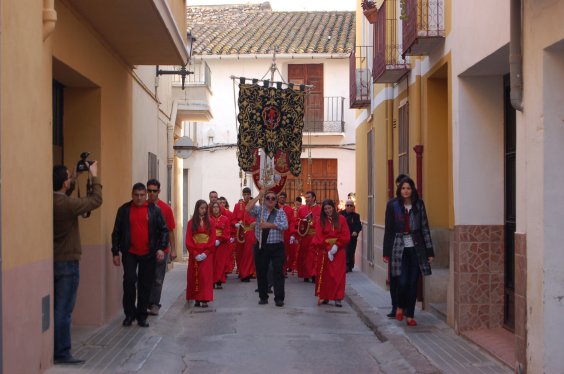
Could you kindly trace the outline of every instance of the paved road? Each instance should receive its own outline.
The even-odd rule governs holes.
[[[286,305],[281,308],[275,306],[272,297],[268,305],[258,305],[258,294],[254,292],[256,282],[242,283],[234,278],[230,279],[223,290],[215,290],[215,300],[208,309],[197,308],[186,303],[182,287],[185,283],[185,266],[177,266],[167,275],[166,284],[170,304],[163,307],[161,315],[150,320],[151,327],[146,330],[135,325],[129,328],[120,327],[120,318],[80,342],[75,340],[75,355],[89,360],[80,368],[58,366],[49,370],[48,374],[69,373],[244,373],[340,373],[354,371],[358,373],[381,373],[374,355],[381,343],[374,334],[359,318],[356,313],[346,302],[341,309],[331,304],[319,306],[313,294],[313,284],[303,282],[292,276],[286,282]]]

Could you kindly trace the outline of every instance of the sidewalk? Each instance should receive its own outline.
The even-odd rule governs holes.
[[[404,322],[389,319],[385,316],[391,309],[389,292],[381,288],[373,282],[363,273],[356,271],[347,274],[347,281],[346,300],[373,331],[376,335],[387,347],[384,355],[377,355],[385,358],[386,362],[379,362],[384,367],[390,367],[390,373],[410,373],[513,373],[511,369],[465,338],[457,335],[447,324],[428,311],[416,310],[417,327],[407,327]]]

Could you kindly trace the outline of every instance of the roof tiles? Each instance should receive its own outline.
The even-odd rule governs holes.
[[[204,6],[191,6],[187,8],[187,22],[189,31],[196,39],[193,48],[193,55],[231,55],[254,54],[269,54],[273,52],[274,48],[278,48],[278,53],[300,54],[309,53],[350,53],[354,47],[355,37],[355,12],[337,11],[313,12],[276,12],[271,10],[270,5],[268,2],[260,4]]]

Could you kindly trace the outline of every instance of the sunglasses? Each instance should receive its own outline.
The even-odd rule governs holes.
[[[265,200],[270,201],[275,201],[276,199],[276,197],[272,196],[268,196],[270,197],[265,197]]]
[[[157,189],[147,189],[147,192],[150,193],[157,193],[160,191]]]
[[[354,207],[354,205],[348,204],[344,205],[347,207]]]

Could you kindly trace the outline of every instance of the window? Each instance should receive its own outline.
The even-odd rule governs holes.
[[[158,162],[157,155],[150,152],[148,154],[148,179],[159,179],[158,176]]]
[[[398,153],[399,174],[404,174],[409,175],[409,117],[408,102],[399,108],[399,149]]]

